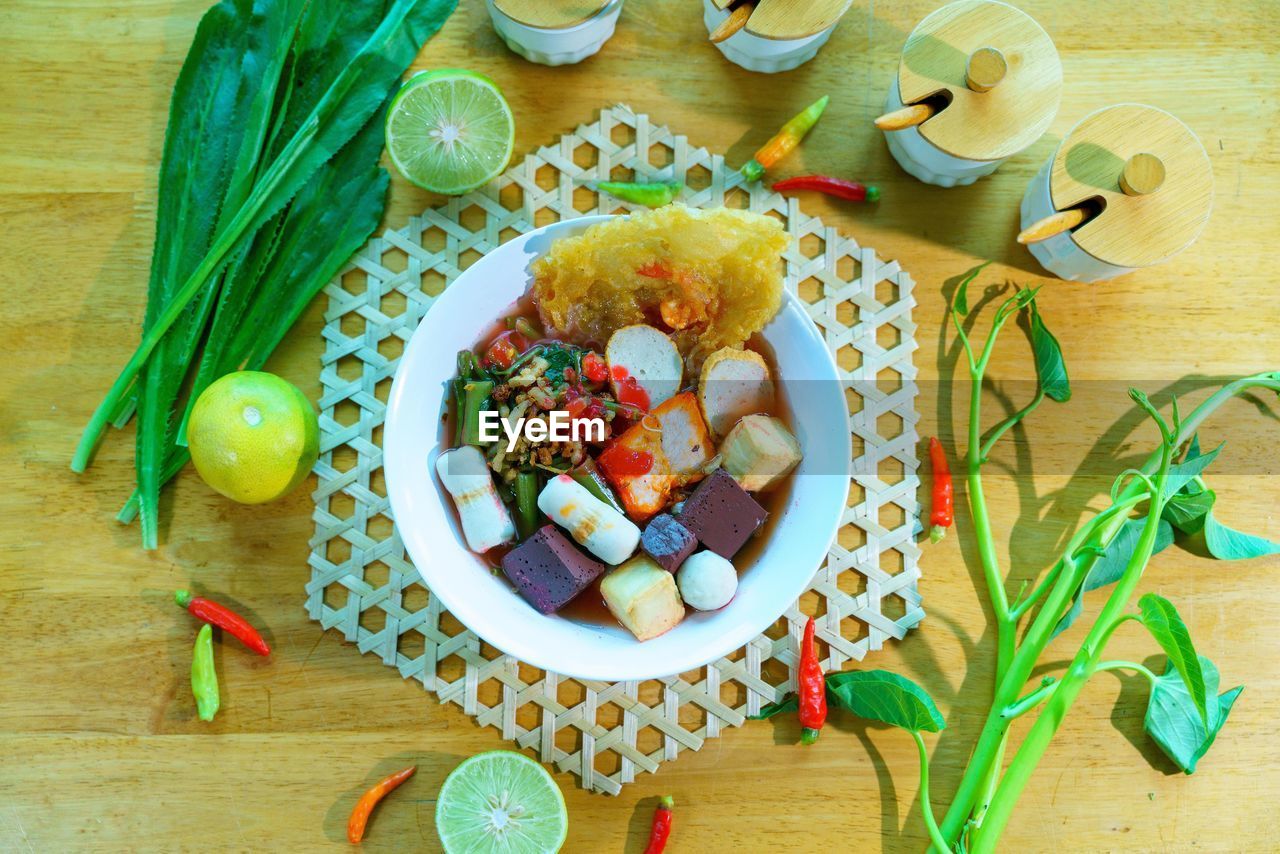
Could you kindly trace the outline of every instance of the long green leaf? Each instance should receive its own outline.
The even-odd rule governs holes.
[[[926,731],[937,732],[945,728],[945,721],[931,698],[925,690],[911,680],[889,671],[875,670],[871,671],[846,671],[830,675],[827,679],[827,694],[830,703],[845,709],[860,717],[889,724],[914,732]]]
[[[1067,402],[1071,397],[1071,388],[1060,344],[1044,323],[1036,304],[1031,302],[1030,328],[1031,338],[1038,379],[1046,397],[1057,402]]]
[[[1208,723],[1208,714],[1205,683],[1198,655],[1191,640],[1188,628],[1171,602],[1155,593],[1146,593],[1138,601],[1142,622],[1167,655],[1169,662],[1176,670],[1204,721]]]
[[[307,206],[313,199],[335,218],[343,215],[337,201],[307,191],[322,182],[331,188],[333,176],[318,175],[301,189],[296,198],[260,228],[249,251],[232,263],[224,278],[208,339],[177,436],[177,444],[186,446],[186,421],[195,400],[210,383],[242,361],[245,353],[227,353],[233,337],[246,325],[245,314],[260,294],[278,304],[291,294],[279,292],[289,283],[273,276],[269,268],[278,254],[290,250],[280,245],[290,231],[295,234],[301,230],[289,211],[300,210],[306,218],[317,218]],[[386,8],[380,3],[351,3],[344,0],[313,0],[304,11],[292,47],[287,86],[288,98],[281,101],[272,134],[271,155],[277,155],[288,139],[302,126],[346,66],[351,63],[378,28]],[[321,171],[338,161],[354,170],[351,177],[369,184],[384,142],[383,109],[365,124],[360,133],[368,140],[356,146],[356,154],[342,157],[355,141],[345,146]],[[377,204],[377,217],[382,215],[381,195]],[[326,236],[322,233],[311,235],[318,240]],[[293,267],[306,259],[293,259]],[[337,178],[348,177],[339,171]]]
[[[384,209],[389,177],[377,164],[383,143],[384,128],[381,110],[336,157],[322,167],[289,207],[268,243],[268,230],[260,232],[253,254],[262,256],[237,267],[238,272],[253,269],[262,286],[252,290],[253,298],[231,332],[216,342],[217,317],[199,368],[209,378],[203,386],[198,379],[189,397],[188,409],[208,382],[232,370],[261,368],[312,299],[340,270],[376,229]],[[176,475],[190,455],[174,440],[169,443],[162,484]],[[118,518],[123,522],[131,521],[140,503],[135,493]]]
[[[1243,690],[1243,685],[1217,695],[1220,678],[1217,668],[1209,659],[1201,657],[1199,663],[1204,679],[1207,695],[1213,699],[1208,705],[1208,721],[1201,717],[1186,685],[1172,662],[1167,666],[1165,674],[1157,678],[1150,697],[1143,727],[1170,758],[1187,774],[1193,774],[1198,762],[1210,748],[1227,719],[1236,700]]]
[[[365,123],[379,107],[394,82],[414,58],[423,42],[442,25],[455,6],[457,0],[396,0],[384,20],[330,86],[256,182],[248,198],[225,225],[219,227],[215,239],[201,261],[154,318],[143,339],[89,422],[73,460],[72,469],[82,471],[87,465],[103,429],[141,369],[165,333],[197,297],[208,281],[236,254],[246,250],[258,228],[287,204],[322,164],[329,160]]]
[[[218,233],[247,198],[269,130],[276,88],[293,36],[303,0],[225,0],[206,14],[174,91],[161,175],[157,229],[144,331],[149,333],[186,278],[196,269]],[[152,358],[143,370],[137,391],[138,413],[135,460],[144,548],[157,545],[157,512],[167,440],[171,432],[175,402],[204,331],[219,283],[211,278],[158,341]]]
[[[1112,584],[1119,580],[1136,551],[1146,520],[1141,518],[1127,520],[1102,553],[1096,558],[1074,595],[1069,609],[1054,628],[1052,636],[1056,636],[1073,624],[1083,611],[1083,594]],[[1162,519],[1159,523],[1152,555],[1169,547],[1173,542],[1173,531],[1169,523]]]

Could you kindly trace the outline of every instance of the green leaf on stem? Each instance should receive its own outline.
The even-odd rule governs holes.
[[[925,690],[905,677],[883,670],[867,671],[847,671],[828,675],[826,682],[828,700],[831,704],[845,709],[860,717],[893,725],[912,732],[928,731],[937,732],[945,728],[945,721],[933,701]]]
[[[1211,511],[1205,518],[1203,533],[1207,550],[1216,558],[1222,560],[1240,560],[1276,554],[1280,553],[1280,543],[1233,529],[1217,521]]]
[[[1035,301],[1030,303],[1030,332],[1038,379],[1046,397],[1057,402],[1065,402],[1071,399],[1071,387],[1060,344],[1044,323]]]
[[[1119,580],[1136,550],[1146,520],[1142,518],[1128,519],[1103,552],[1095,561],[1074,595],[1070,608],[1055,627],[1052,636],[1055,637],[1073,624],[1083,611],[1083,594],[1112,584]],[[1158,553],[1173,544],[1173,531],[1170,523],[1162,519],[1159,524],[1152,554]]]
[[[1184,486],[1182,491],[1169,498],[1162,512],[1162,517],[1178,530],[1187,534],[1196,534],[1203,530],[1208,516],[1216,500],[1216,494],[1211,490],[1205,489],[1193,481]]]
[[[748,716],[749,719],[756,720],[762,720],[771,718],[782,713],[798,711],[798,697],[792,694],[777,702],[768,704],[762,708],[758,714]]]
[[[1223,444],[1205,454],[1199,454],[1198,445],[1194,445],[1181,462],[1171,465],[1168,474],[1164,490],[1164,496],[1170,497],[1180,492],[1197,477],[1201,475],[1216,458],[1222,449]]]
[[[1209,659],[1201,657],[1198,662],[1204,677],[1204,684],[1209,697],[1207,721],[1201,717],[1187,687],[1176,668],[1170,663],[1164,675],[1156,678],[1150,698],[1144,724],[1145,729],[1167,755],[1187,774],[1193,773],[1199,760],[1205,755],[1226,721],[1235,701],[1243,690],[1243,685],[1217,695],[1220,678],[1218,670]]]
[[[988,261],[977,266],[967,273],[958,285],[953,298],[953,305],[956,312],[962,316],[968,315],[969,307],[967,296],[967,289],[969,284],[975,279],[984,268],[992,262]]]
[[[1171,602],[1155,593],[1146,593],[1138,601],[1142,622],[1167,655],[1171,666],[1175,668],[1205,723],[1209,722],[1205,682],[1199,658],[1190,637],[1188,628]]]

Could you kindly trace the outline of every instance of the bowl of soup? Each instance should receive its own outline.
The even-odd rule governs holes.
[[[383,448],[388,492],[398,533],[429,589],[458,620],[495,647],[545,670],[580,678],[628,681],[688,671],[734,651],[776,621],[807,587],[824,559],[846,509],[851,451],[842,381],[827,345],[799,300],[781,287],[781,257],[788,239],[773,220],[738,211],[697,211],[676,206],[626,217],[585,217],[536,229],[493,250],[464,271],[432,305],[405,348],[389,396]]]

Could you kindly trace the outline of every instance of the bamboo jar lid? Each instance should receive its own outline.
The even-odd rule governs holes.
[[[950,103],[918,127],[921,134],[932,144],[954,157],[978,161],[1000,160],[1019,152],[1039,139],[1056,115],[1062,90],[1062,68],[1054,43],[1036,21],[1018,9],[996,0],[958,0],[931,13],[911,32],[903,51],[897,79],[902,103],[908,105],[939,97]]]
[[[834,26],[850,7],[853,0],[757,0],[744,28],[748,33],[762,38],[774,40],[791,40],[811,37]],[[715,6],[721,10],[728,8],[733,0],[713,0]]]
[[[581,23],[593,17],[608,5],[613,0],[494,0],[494,5],[506,16],[526,26],[544,29],[565,29]]]
[[[1137,268],[1162,262],[1193,243],[1210,217],[1213,191],[1212,169],[1206,151],[1194,133],[1177,118],[1160,109],[1144,105],[1124,104],[1104,108],[1086,117],[1070,131],[1054,155],[1050,176],[1050,195],[1055,209],[1063,210],[1084,204],[1101,205],[1102,211],[1070,234],[1078,246],[1098,259],[1118,267]]]

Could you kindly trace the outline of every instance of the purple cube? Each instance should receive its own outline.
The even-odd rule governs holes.
[[[766,520],[767,512],[724,469],[719,469],[700,483],[684,504],[678,517],[679,522],[693,534],[705,547],[727,559],[731,559]]]
[[[674,517],[668,514],[662,514],[653,518],[646,527],[643,533],[640,545],[642,550],[664,569],[674,573],[688,556],[697,548],[697,538]]]
[[[607,568],[582,552],[553,525],[548,524],[537,531],[524,542],[506,554],[502,560],[502,569],[517,590],[535,609],[544,614],[556,612],[590,585]]]

